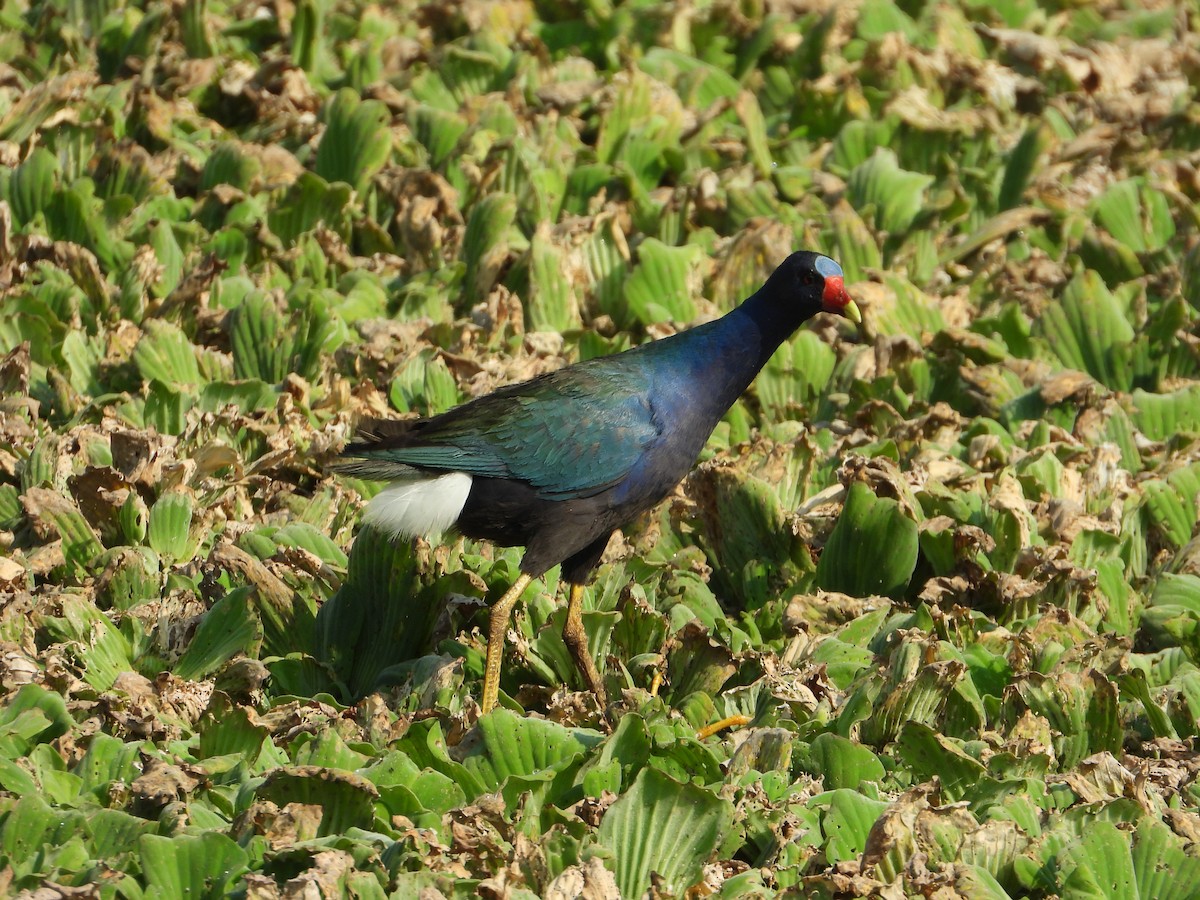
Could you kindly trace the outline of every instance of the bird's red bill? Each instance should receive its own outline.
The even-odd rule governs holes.
[[[857,324],[861,322],[861,315],[857,306],[846,291],[843,277],[839,275],[828,275],[825,280],[822,298],[823,307],[825,311],[845,316]]]
[[[850,299],[846,292],[843,277],[837,276],[828,276],[825,280],[823,295],[823,304],[826,310],[832,312],[840,312]]]

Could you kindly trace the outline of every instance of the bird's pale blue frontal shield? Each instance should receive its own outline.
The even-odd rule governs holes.
[[[817,273],[826,278],[833,277],[845,277],[841,267],[837,262],[830,258],[825,256],[819,256],[816,260],[814,266]]]

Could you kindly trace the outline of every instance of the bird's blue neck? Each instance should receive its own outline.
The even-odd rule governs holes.
[[[719,321],[729,331],[742,334],[744,340],[752,333],[757,341],[757,354],[746,363],[751,366],[749,381],[762,368],[779,347],[812,313],[798,304],[794,305],[783,302],[777,297],[768,295],[765,289],[761,289]]]
[[[669,387],[696,418],[711,419],[713,426],[745,390],[778,347],[807,318],[794,309],[788,310],[775,298],[770,298],[761,290],[721,318],[658,343],[673,345],[669,351],[677,358],[671,378],[675,383]]]

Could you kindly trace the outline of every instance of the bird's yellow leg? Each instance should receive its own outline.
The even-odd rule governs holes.
[[[581,607],[583,586],[579,584],[570,584],[566,621],[562,633],[562,637],[578,668],[596,697],[602,711],[607,705],[607,696],[599,674],[589,650],[581,616]]]
[[[512,585],[492,608],[490,613],[484,685],[481,701],[481,713],[486,714],[494,707],[497,701],[503,649],[507,629],[512,610],[520,596],[532,581],[532,575],[522,573]]]

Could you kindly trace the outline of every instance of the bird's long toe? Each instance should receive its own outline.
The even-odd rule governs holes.
[[[571,584],[566,621],[562,634],[563,640],[577,667],[595,696],[602,712],[607,706],[607,694],[599,673],[589,649],[581,615],[581,608],[583,585]]]

